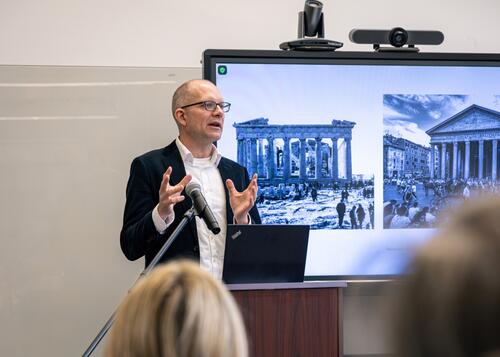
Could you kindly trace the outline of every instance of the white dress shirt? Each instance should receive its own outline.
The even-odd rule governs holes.
[[[220,233],[215,235],[209,230],[203,220],[198,217],[195,218],[200,252],[200,266],[209,272],[218,279],[222,279],[222,275],[226,234],[227,227],[226,210],[226,203],[224,185],[218,169],[217,169],[221,156],[216,147],[214,145],[211,156],[207,158],[194,158],[191,152],[177,138],[176,143],[185,167],[186,173],[192,176],[192,181],[199,183],[203,194],[217,221],[221,229]],[[160,233],[164,233],[167,228],[174,220],[174,214],[166,218],[165,222],[159,215],[157,205],[153,211],[152,216],[156,229]]]

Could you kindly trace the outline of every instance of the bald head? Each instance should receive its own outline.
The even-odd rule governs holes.
[[[175,113],[176,109],[189,104],[199,99],[200,93],[204,86],[208,86],[215,87],[213,83],[207,80],[198,79],[194,79],[186,82],[179,86],[174,93],[172,100],[172,114],[175,119]]]

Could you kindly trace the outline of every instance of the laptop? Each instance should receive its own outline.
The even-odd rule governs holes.
[[[297,282],[303,282],[310,226],[306,225],[228,225],[225,249],[223,272],[223,281],[228,284]]]

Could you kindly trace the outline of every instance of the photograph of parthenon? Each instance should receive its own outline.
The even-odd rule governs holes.
[[[271,124],[268,118],[258,118],[234,124],[236,131],[237,153],[237,162],[246,167],[250,174],[257,173],[259,188],[257,203],[264,223],[271,224],[286,223],[310,224],[311,229],[372,229],[374,225],[373,176],[357,175],[352,170],[352,156],[351,141],[355,139],[352,132],[356,122],[344,120],[334,120],[326,124]]]
[[[473,97],[468,95],[394,95],[384,95],[384,228],[423,228],[435,226],[443,210],[470,197],[487,194],[487,192],[499,192],[498,181],[499,164],[498,157],[498,141],[500,137],[500,96]],[[481,105],[475,103],[476,99],[481,99]]]

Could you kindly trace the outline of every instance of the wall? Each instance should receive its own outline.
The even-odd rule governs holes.
[[[231,0],[205,1],[186,0],[182,1],[162,0],[129,1],[111,0],[104,1],[94,0],[46,0],[42,1],[30,0],[3,1],[0,6],[0,64],[73,65],[116,66],[199,67],[202,49],[211,48],[260,49],[278,49],[279,43],[296,38],[297,12],[303,8],[303,0],[257,0],[253,1]],[[463,0],[420,1],[370,0],[335,1],[325,0],[324,8],[326,37],[344,42],[346,50],[369,50],[370,46],[362,46],[349,43],[348,32],[353,28],[370,28],[387,29],[398,26],[408,29],[439,29],[445,33],[445,42],[439,47],[422,47],[423,50],[462,52],[495,52],[499,51],[498,24],[497,18],[500,8],[500,3],[495,0],[479,0],[474,2]]]
[[[144,267],[144,261],[127,262],[120,250],[119,239],[127,178],[131,160],[142,152],[163,146],[177,134],[169,113],[169,99],[176,87],[187,79],[199,77],[200,69],[83,67],[0,66],[0,198],[0,208],[2,249],[0,253],[0,317],[0,356],[70,356],[82,353]]]
[[[187,79],[199,77],[201,52],[207,48],[276,49],[280,42],[296,38],[297,12],[303,7],[303,1],[170,1],[147,0],[140,2],[110,0],[106,1],[20,0],[0,3],[0,66],[0,106],[0,237],[2,244],[0,256],[0,356],[64,356],[81,354],[140,272],[143,262],[129,263],[121,254],[118,243],[126,182],[131,158],[147,150],[162,146],[175,137],[175,127],[169,115],[169,98],[177,85]],[[494,0],[470,1],[331,1],[325,0],[326,37],[346,43],[344,50],[372,50],[368,47],[348,43],[348,31],[353,28],[388,28],[399,26],[409,29],[439,29],[445,33],[445,43],[438,47],[421,47],[426,51],[475,52],[498,52],[500,48],[497,20],[500,3]],[[387,352],[381,327],[383,316],[378,309],[379,289],[348,288],[345,297],[345,354],[371,354]],[[101,66],[125,66],[138,68],[114,68]]]

